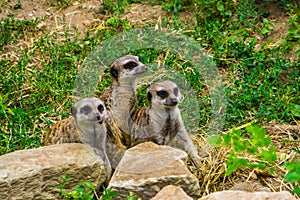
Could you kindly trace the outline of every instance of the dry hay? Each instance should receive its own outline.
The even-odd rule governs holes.
[[[267,135],[271,137],[272,141],[271,145],[275,145],[278,158],[275,164],[276,168],[275,172],[273,175],[256,170],[252,170],[248,168],[241,168],[234,172],[229,176],[225,176],[226,166],[226,158],[231,149],[223,147],[213,147],[208,145],[203,137],[198,137],[195,142],[200,149],[200,154],[203,164],[201,169],[197,169],[192,165],[188,165],[193,174],[197,176],[199,180],[202,196],[218,191],[234,189],[249,191],[265,191],[269,190],[273,192],[277,192],[286,190],[291,192],[295,186],[299,187],[300,183],[294,183],[292,184],[284,180],[284,175],[289,171],[284,167],[284,163],[295,159],[299,160],[300,156],[292,149],[300,148],[300,126],[290,125],[284,125],[271,123],[263,127],[267,130]],[[247,186],[236,186],[236,185],[244,182],[248,182]]]

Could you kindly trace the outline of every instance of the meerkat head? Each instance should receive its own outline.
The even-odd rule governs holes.
[[[142,63],[139,61],[139,57],[135,56],[128,55],[119,58],[113,62],[110,69],[110,73],[113,79],[114,80],[118,81],[123,80],[130,80],[134,79],[143,74],[148,70],[147,66]]]
[[[148,88],[147,93],[147,97],[150,102],[152,107],[167,108],[175,108],[180,100],[181,100],[181,94],[178,87],[174,82],[170,81],[166,81],[158,82],[153,84]]]
[[[93,124],[97,123],[102,124],[103,122],[107,117],[107,113],[106,108],[104,102],[97,98],[84,98],[73,105],[71,109],[72,116],[76,119],[77,123],[82,124]]]

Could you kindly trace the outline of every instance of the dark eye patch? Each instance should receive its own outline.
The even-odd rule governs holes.
[[[125,64],[124,63],[124,68],[127,69],[132,69],[137,66],[137,63],[136,63],[132,61],[129,62]]]
[[[178,94],[178,88],[176,86],[176,89],[175,87],[173,91],[175,96],[179,95]]]
[[[104,106],[100,104],[97,108],[100,113],[101,111],[101,114],[104,110]]]
[[[87,106],[85,106],[80,109],[80,113],[82,113],[89,114],[87,113],[91,112],[92,108],[91,107],[86,105]]]
[[[159,90],[161,91],[157,91],[157,95],[164,99],[165,98],[169,96],[167,95],[169,95],[167,91],[163,90]]]

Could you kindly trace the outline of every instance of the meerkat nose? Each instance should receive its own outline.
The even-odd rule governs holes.
[[[144,70],[147,71],[148,70],[148,66],[144,65],[143,66]]]
[[[101,119],[101,117],[99,113],[97,113],[96,116],[98,121],[102,120]]]
[[[178,102],[177,98],[172,98],[172,103],[178,103]]]

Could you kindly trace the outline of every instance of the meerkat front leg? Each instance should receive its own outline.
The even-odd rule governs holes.
[[[201,160],[198,154],[198,150],[197,149],[193,143],[183,124],[182,120],[180,118],[179,122],[180,121],[177,134],[169,143],[170,146],[181,149],[188,153],[188,154],[191,158],[194,164],[199,168],[201,164]]]

